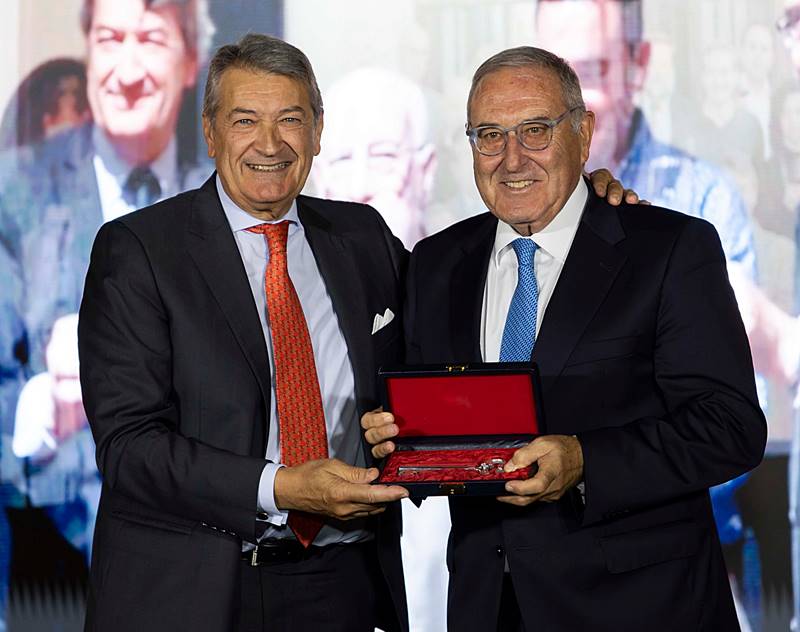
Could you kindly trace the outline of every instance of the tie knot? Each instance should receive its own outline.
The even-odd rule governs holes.
[[[519,266],[532,267],[535,253],[538,247],[538,246],[532,239],[516,238],[511,244],[517,256]]]
[[[249,232],[263,234],[267,242],[270,253],[273,254],[280,252],[285,252],[286,248],[288,233],[289,221],[282,221],[277,223],[264,223],[245,229]]]
[[[160,198],[161,194],[161,188],[157,179],[149,166],[138,166],[131,171],[123,187],[123,196],[126,202],[130,205],[139,208],[152,204]]]

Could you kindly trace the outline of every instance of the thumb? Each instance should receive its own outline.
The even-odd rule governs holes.
[[[505,472],[509,473],[528,466],[535,462],[541,455],[539,446],[535,441],[517,450],[504,466]]]
[[[377,478],[379,474],[378,468],[362,468],[344,464],[339,474],[347,481],[358,484],[368,484]]]

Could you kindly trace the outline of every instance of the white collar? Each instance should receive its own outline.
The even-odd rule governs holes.
[[[298,213],[296,200],[293,200],[291,207],[285,215],[277,220],[259,220],[248,213],[240,207],[230,198],[222,185],[219,174],[217,174],[215,179],[217,191],[224,211],[229,224],[233,232],[243,231],[254,226],[266,223],[276,223],[282,221],[289,221],[290,225],[289,230],[290,234],[299,229],[302,230]]]
[[[588,195],[588,189],[582,177],[581,177],[572,193],[563,207],[545,228],[529,237],[536,243],[539,248],[563,264],[566,259],[583,212]],[[512,226],[502,221],[498,222],[492,254],[492,259],[496,265],[500,265],[500,260],[507,251],[511,249],[510,243],[521,236]]]

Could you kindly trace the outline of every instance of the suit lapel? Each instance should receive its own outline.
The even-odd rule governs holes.
[[[480,339],[480,326],[484,291],[489,261],[496,231],[497,219],[487,213],[485,220],[480,225],[461,246],[463,252],[461,260],[454,266],[450,302],[451,307],[450,320],[450,329],[452,333],[452,345],[454,353],[454,361],[468,362],[481,360]]]
[[[216,192],[215,174],[211,175],[193,200],[187,235],[187,249],[223,313],[255,376],[261,390],[266,410],[270,410],[270,370],[266,346],[259,318],[238,248]],[[254,451],[263,456],[263,450],[266,443],[267,427],[256,429],[257,434],[254,441]]]
[[[315,209],[306,198],[297,199],[299,217],[332,303],[337,319],[345,340],[354,373],[356,392],[359,399],[373,392],[374,377],[373,372],[373,351],[368,327],[370,322],[367,304],[368,300],[362,280],[363,270],[359,269],[354,257],[355,249],[349,237],[337,233],[333,224]]]
[[[566,361],[609,291],[626,258],[613,244],[625,237],[616,210],[595,197],[590,188],[589,198],[565,264],[546,311],[532,357],[539,367],[545,392],[561,372]]]

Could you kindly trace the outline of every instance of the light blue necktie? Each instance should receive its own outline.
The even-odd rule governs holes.
[[[535,341],[538,303],[538,287],[534,271],[534,255],[539,245],[529,239],[517,238],[511,244],[516,254],[518,262],[518,279],[507,316],[501,344],[500,357],[500,362],[530,361]]]

